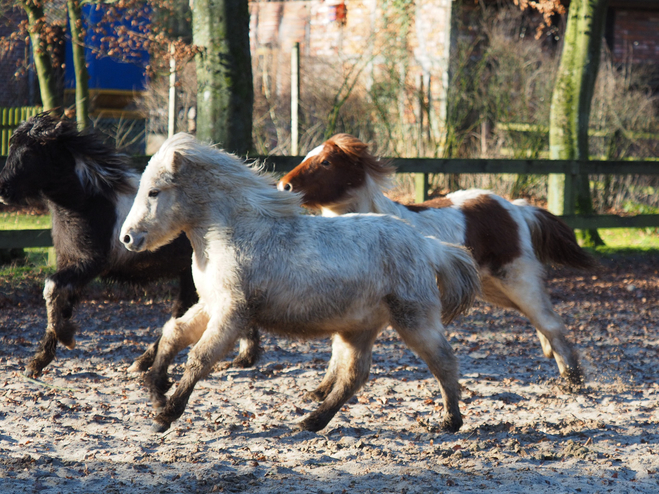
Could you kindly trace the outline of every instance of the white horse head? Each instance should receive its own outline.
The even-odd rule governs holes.
[[[152,250],[171,241],[181,231],[194,228],[196,224],[209,221],[208,214],[218,224],[224,223],[235,209],[251,209],[270,216],[298,214],[300,200],[297,195],[282,193],[276,190],[273,179],[268,175],[262,174],[257,166],[247,166],[237,157],[215,148],[201,143],[189,134],[179,133],[166,140],[160,149],[151,159],[142,176],[134,204],[123,225],[120,237],[127,249],[135,251]],[[200,208],[199,204],[213,203],[216,208]]]

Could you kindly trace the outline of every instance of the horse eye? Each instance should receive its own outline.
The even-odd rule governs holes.
[[[323,160],[321,163],[321,165],[325,167],[329,167],[330,166],[330,162],[327,160]]]
[[[153,189],[148,192],[148,197],[155,198],[153,197],[157,197],[160,191],[156,189]]]

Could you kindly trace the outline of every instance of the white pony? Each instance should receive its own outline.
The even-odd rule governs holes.
[[[540,208],[530,206],[523,201],[510,202],[487,191],[475,189],[458,191],[422,204],[403,205],[389,199],[382,192],[389,184],[395,168],[371,155],[366,144],[347,134],[337,134],[309,153],[300,165],[283,177],[278,185],[279,190],[303,193],[303,205],[322,210],[323,216],[335,216],[347,213],[377,213],[394,215],[417,227],[420,232],[447,242],[464,245],[472,252],[479,266],[484,299],[497,305],[517,309],[529,318],[535,327],[546,358],[554,357],[560,372],[570,383],[580,385],[583,378],[577,355],[565,335],[565,327],[559,315],[554,311],[543,282],[544,271],[542,262],[553,262],[587,270],[594,266],[594,260],[579,247],[571,229],[557,217]]]
[[[470,307],[479,288],[478,276],[473,259],[464,248],[443,243],[423,235],[400,219],[381,215],[351,215],[334,219],[302,215],[299,196],[278,191],[272,179],[245,165],[240,160],[182,133],[169,138],[152,158],[142,177],[136,198],[121,230],[121,241],[131,251],[154,250],[184,231],[193,246],[193,275],[201,300],[183,316],[165,326],[154,364],[145,379],[155,406],[161,409],[153,424],[156,431],[164,431],[182,414],[196,382],[206,376],[247,327],[258,327],[280,334],[298,337],[319,337],[334,335],[332,365],[324,381],[327,392],[323,403],[297,426],[312,431],[323,429],[344,403],[368,380],[373,342],[384,327],[391,323],[411,349],[425,361],[440,384],[445,410],[442,427],[455,432],[461,425],[457,361],[445,336],[440,314],[446,321]],[[187,345],[192,345],[183,379],[169,399],[164,396],[169,386],[167,368],[177,353]]]

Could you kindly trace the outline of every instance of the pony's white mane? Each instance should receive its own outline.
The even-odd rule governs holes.
[[[230,197],[240,202],[242,207],[246,207],[266,216],[275,217],[297,215],[302,211],[300,195],[277,190],[275,181],[270,174],[263,171],[263,166],[258,163],[245,163],[238,157],[210,145],[199,142],[191,135],[184,133],[177,133],[166,141],[151,160],[163,163],[171,163],[176,152],[195,167],[193,174],[201,178],[204,184],[208,184],[206,191],[212,194],[220,194],[224,197]]]
[[[394,209],[392,209],[393,201],[384,195],[384,191],[389,190],[393,184],[392,175],[371,174],[367,171],[365,183],[362,189],[355,191],[355,198],[366,197],[370,202],[367,211],[380,214],[394,214]]]
[[[379,190],[383,192],[391,189],[394,185],[393,181],[395,173],[395,169],[391,167],[391,170],[386,172],[374,173],[370,168],[366,167],[366,173],[373,183]],[[380,158],[376,161],[380,162]]]

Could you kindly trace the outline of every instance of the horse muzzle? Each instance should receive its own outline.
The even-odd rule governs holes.
[[[277,185],[277,189],[280,191],[287,192],[293,192],[293,186],[290,182],[282,180],[280,180]]]
[[[135,232],[130,230],[127,232],[122,232],[121,237],[121,241],[128,250],[135,252],[140,252],[145,250],[146,242],[146,232]]]

